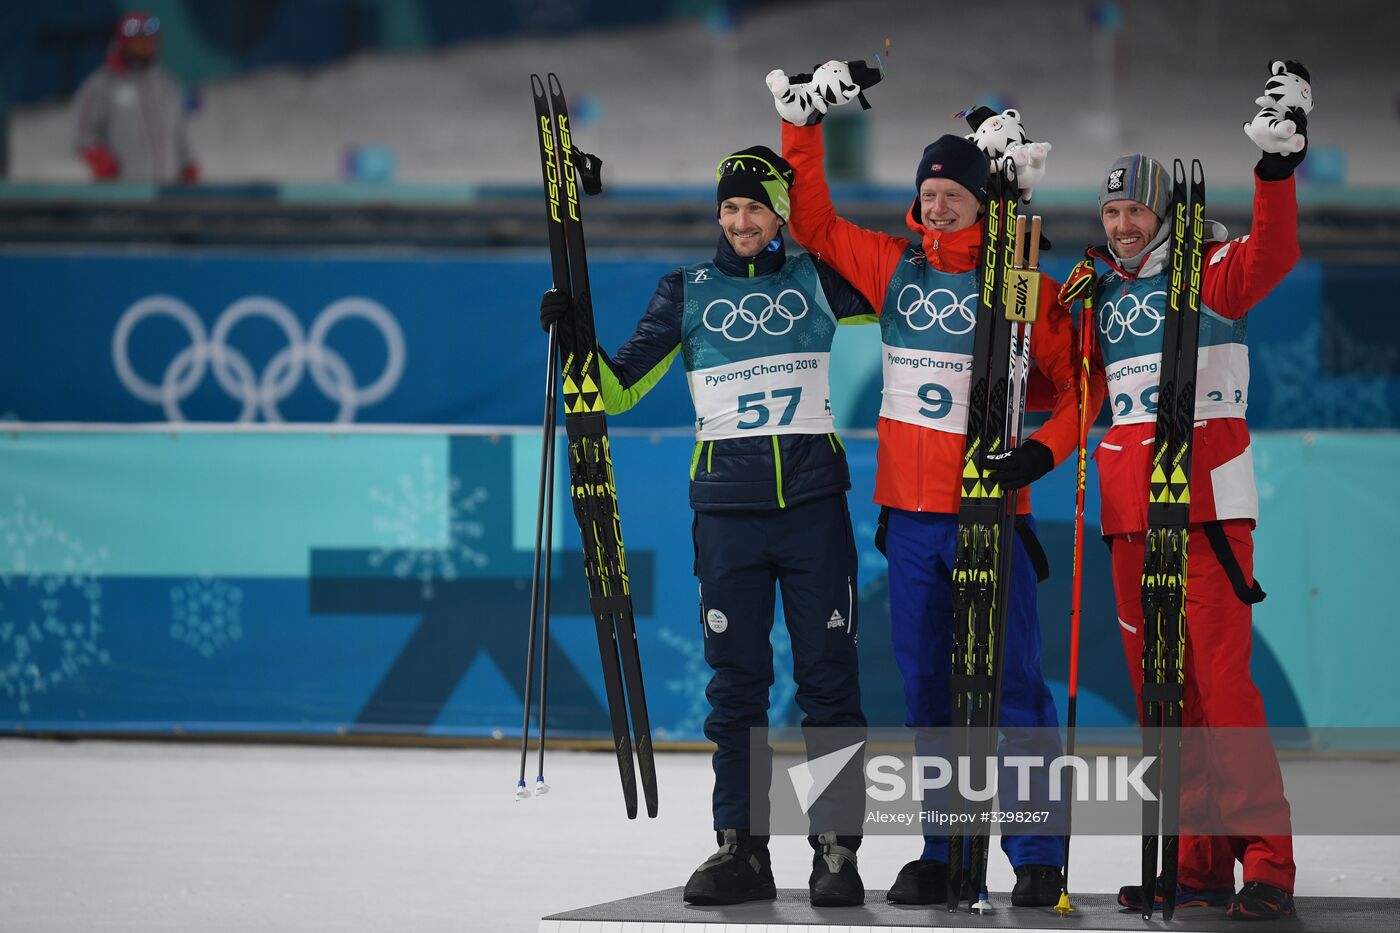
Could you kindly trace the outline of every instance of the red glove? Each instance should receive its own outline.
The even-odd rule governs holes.
[[[200,167],[198,163],[191,162],[186,164],[182,170],[180,178],[181,182],[190,184],[197,183],[200,179]]]
[[[119,173],[118,163],[111,151],[102,146],[92,146],[82,151],[82,157],[89,167],[94,180],[112,180],[117,178]]]

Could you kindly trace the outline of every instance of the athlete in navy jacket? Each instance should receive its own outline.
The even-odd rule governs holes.
[[[695,904],[723,904],[776,897],[768,850],[766,807],[750,809],[749,729],[767,726],[768,695],[774,676],[769,634],[773,623],[775,583],[782,595],[803,726],[865,727],[860,705],[857,656],[857,561],[845,493],[851,484],[843,446],[833,427],[828,378],[830,349],[837,324],[874,321],[873,310],[863,297],[831,269],[807,254],[788,255],[780,232],[787,219],[792,167],[766,147],[753,147],[726,158],[718,168],[717,203],[722,234],[714,259],[664,275],[632,337],[611,358],[599,349],[603,399],[608,415],[626,411],[651,389],[679,354],[683,362],[695,407],[697,440],[690,468],[696,562],[705,657],[714,672],[706,693],[712,707],[704,732],[715,743],[713,817],[721,848],[692,875],[683,898]],[[860,842],[863,782],[857,758],[836,781],[839,789],[822,797],[841,802],[825,810],[820,802],[809,811],[814,853],[810,898],[817,907],[864,903],[855,854]],[[551,290],[541,302],[541,323],[568,325],[568,298]],[[807,729],[809,757],[825,754],[820,729]],[[771,770],[771,761],[752,761],[754,768]]]

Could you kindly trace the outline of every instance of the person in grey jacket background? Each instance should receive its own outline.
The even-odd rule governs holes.
[[[76,150],[88,166],[95,181],[143,181],[163,184],[198,181],[200,168],[188,141],[182,86],[158,61],[161,20],[148,13],[133,10],[120,17],[104,65],[85,80],[77,95]]]

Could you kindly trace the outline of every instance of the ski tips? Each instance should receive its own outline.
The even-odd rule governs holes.
[[[555,73],[551,72],[547,76],[547,81],[549,92],[553,95],[562,95],[562,85]]]
[[[543,81],[538,74],[532,73],[530,76],[532,91],[536,97],[545,97],[545,90]]]
[[[1059,900],[1054,909],[1058,912],[1061,917],[1065,917],[1074,910],[1066,891],[1062,891]]]

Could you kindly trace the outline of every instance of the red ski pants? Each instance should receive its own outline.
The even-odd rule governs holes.
[[[1295,875],[1289,811],[1276,755],[1268,737],[1264,703],[1250,673],[1252,610],[1236,594],[1201,525],[1189,526],[1187,590],[1187,639],[1183,727],[1211,727],[1192,731],[1183,739],[1181,807],[1182,830],[1206,826],[1267,826],[1284,832],[1261,835],[1181,835],[1178,883],[1200,889],[1234,887],[1234,861],[1243,862],[1243,880],[1267,883],[1292,893]],[[1131,680],[1141,716],[1143,625],[1141,587],[1144,553],[1144,533],[1112,536],[1112,564],[1121,638]],[[1245,581],[1253,581],[1253,537],[1247,519],[1221,522]]]

